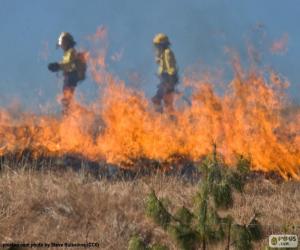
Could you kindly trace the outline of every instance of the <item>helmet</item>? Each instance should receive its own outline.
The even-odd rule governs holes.
[[[169,40],[168,36],[163,33],[159,33],[154,37],[153,42],[155,45],[162,44],[169,44]]]
[[[57,46],[61,47],[62,45],[63,40],[67,39],[69,43],[75,45],[75,42],[73,37],[70,33],[66,32],[62,32],[59,37],[58,39]]]

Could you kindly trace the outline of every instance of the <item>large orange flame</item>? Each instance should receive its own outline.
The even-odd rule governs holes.
[[[73,103],[70,116],[62,118],[23,113],[17,117],[6,110],[0,110],[0,155],[16,152],[21,152],[26,149],[32,150],[37,157],[45,154],[62,155],[68,153],[76,153],[93,160],[102,160],[116,164],[129,163],[133,160],[142,157],[164,161],[171,160],[174,155],[183,155],[193,160],[197,160],[211,151],[212,144],[216,143],[226,162],[230,164],[234,162],[237,155],[243,155],[251,159],[253,169],[265,171],[279,171],[283,177],[292,177],[300,180],[300,112],[299,108],[290,109],[284,92],[288,82],[284,81],[274,72],[269,72],[267,79],[265,72],[253,67],[247,71],[243,70],[236,56],[233,62],[235,76],[229,85],[224,95],[218,95],[209,81],[197,81],[193,78],[185,77],[183,82],[193,88],[193,92],[190,105],[179,105],[173,114],[155,112],[151,104],[142,92],[127,87],[125,83],[107,71],[105,61],[105,53],[101,50],[95,53],[90,51],[89,58],[91,72],[95,81],[100,84],[100,94],[96,102],[84,107],[78,103]],[[100,28],[96,35],[90,38],[94,41],[98,36],[102,39],[107,31]]]

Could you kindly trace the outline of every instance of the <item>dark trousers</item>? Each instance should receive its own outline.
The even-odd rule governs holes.
[[[172,76],[171,76],[167,74],[163,74],[160,78],[160,84],[158,85],[156,95],[152,97],[152,101],[155,105],[158,111],[162,111],[164,106],[165,107],[167,111],[172,111],[174,110],[173,105],[175,89],[176,84],[178,83],[178,79],[176,75]],[[164,105],[162,106],[162,101]]]
[[[69,72],[64,74],[63,94],[62,103],[62,112],[65,116],[66,115],[69,113],[71,103],[72,103],[73,98],[76,86],[77,86],[78,80],[77,73],[75,72]]]

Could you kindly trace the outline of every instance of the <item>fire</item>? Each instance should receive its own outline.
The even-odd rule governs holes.
[[[251,159],[253,169],[265,171],[279,171],[283,177],[291,177],[300,180],[300,108],[287,111],[289,106],[285,92],[288,82],[280,77],[274,72],[269,72],[269,77],[263,72],[254,67],[249,70],[244,70],[238,60],[233,61],[235,76],[229,85],[224,95],[218,95],[209,81],[198,81],[186,76],[183,81],[193,88],[190,105],[179,105],[173,114],[155,112],[152,105],[142,92],[128,87],[125,82],[108,72],[105,62],[105,52],[100,50],[94,54],[92,50],[88,55],[91,73],[94,79],[100,86],[99,97],[96,102],[84,107],[78,103],[74,102],[71,108],[71,114],[63,118],[23,113],[18,117],[4,109],[0,110],[0,155],[19,152],[29,149],[33,151],[36,157],[47,155],[63,155],[69,153],[78,154],[93,160],[104,160],[109,163],[120,164],[128,164],[136,159],[143,158],[153,159],[161,161],[170,161],[174,155],[183,155],[195,161],[210,152],[214,142],[228,164],[234,163],[237,155],[243,155]],[[106,30],[100,29],[96,33],[101,39],[105,38]],[[91,40],[95,40],[97,36],[93,36]]]
[[[287,52],[287,47],[289,38],[287,34],[283,34],[282,37],[275,41],[273,43],[270,49],[273,54],[285,54],[283,53]]]

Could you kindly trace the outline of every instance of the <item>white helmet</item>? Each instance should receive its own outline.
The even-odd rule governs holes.
[[[57,47],[61,47],[62,45],[63,38],[64,39],[68,39],[71,43],[75,44],[74,38],[73,37],[70,33],[66,32],[62,32],[58,38],[57,45]]]

